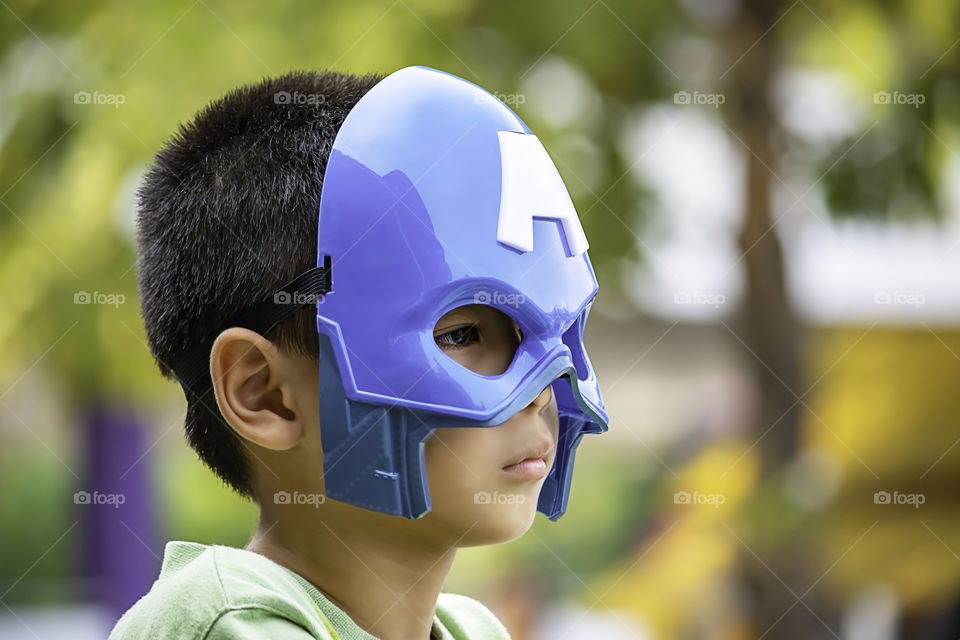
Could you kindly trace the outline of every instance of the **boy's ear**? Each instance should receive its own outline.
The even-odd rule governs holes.
[[[282,352],[271,342],[256,332],[238,327],[233,327],[220,332],[211,349],[210,368],[217,404],[224,418],[241,437],[264,448],[277,451],[288,450],[296,445],[304,433],[303,421],[308,414],[296,403],[303,400],[303,394],[295,392],[299,378],[292,359]]]

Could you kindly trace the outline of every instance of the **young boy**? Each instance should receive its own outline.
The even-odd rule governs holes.
[[[565,512],[575,450],[582,435],[608,429],[601,395],[581,338],[597,288],[583,231],[559,175],[539,140],[507,106],[472,83],[427,67],[407,67],[387,76],[297,72],[243,87],[210,104],[172,138],[158,155],[141,188],[138,233],[140,302],[151,349],[164,376],[176,375],[187,396],[186,433],[191,446],[218,477],[261,508],[258,530],[244,549],[171,540],[166,546],[159,580],[118,622],[109,638],[293,638],[415,640],[509,637],[501,623],[477,600],[441,591],[458,547],[506,542],[525,533],[538,510],[555,520]]]

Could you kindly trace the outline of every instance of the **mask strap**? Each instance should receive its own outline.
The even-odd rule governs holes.
[[[266,334],[278,324],[305,306],[316,305],[323,296],[332,289],[330,256],[323,256],[323,267],[316,267],[301,274],[275,291],[258,303],[246,309],[220,326],[216,331],[210,333],[198,344],[175,358],[171,368],[183,388],[186,396],[191,389],[197,394],[196,388],[203,378],[209,378],[209,359],[212,346],[220,332],[231,327],[240,327],[249,329],[261,335]]]

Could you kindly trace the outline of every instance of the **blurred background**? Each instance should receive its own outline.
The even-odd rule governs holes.
[[[568,511],[556,524],[539,515],[531,532],[506,546],[461,550],[446,588],[480,598],[500,616],[516,639],[957,638],[960,634],[960,428],[960,5],[949,0],[817,0],[533,1],[425,0],[242,3],[198,0],[129,3],[1,0],[0,5],[0,561],[0,638],[104,638],[118,616],[153,584],[167,539],[244,546],[255,528],[256,511],[218,483],[185,443],[183,392],[155,371],[139,316],[135,271],[134,192],[154,151],[194,111],[237,85],[296,68],[386,73],[414,63],[439,68],[477,83],[514,108],[546,145],[571,193],[588,236],[601,289],[585,337],[612,418],[608,434],[583,438]],[[115,496],[112,504],[90,504],[93,491]]]

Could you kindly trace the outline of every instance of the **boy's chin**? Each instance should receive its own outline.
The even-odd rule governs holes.
[[[477,504],[468,509],[455,514],[447,514],[451,528],[457,531],[456,547],[465,547],[500,544],[514,540],[527,532],[533,523],[537,512],[535,504],[508,505]]]

